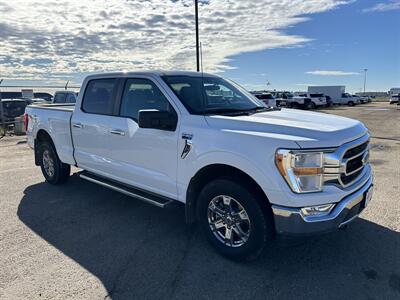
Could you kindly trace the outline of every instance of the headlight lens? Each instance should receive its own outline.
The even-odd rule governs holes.
[[[297,193],[305,193],[322,191],[323,187],[323,152],[303,152],[281,149],[277,151],[275,159],[278,170],[285,179],[292,190]]]

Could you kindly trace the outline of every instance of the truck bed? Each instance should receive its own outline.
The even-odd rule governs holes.
[[[59,157],[62,162],[69,164],[75,164],[73,153],[73,147],[71,133],[70,122],[75,106],[74,104],[33,104],[26,107],[25,112],[29,117],[27,136],[29,146],[34,147],[34,140],[38,132],[43,129],[47,132],[52,134],[52,139]]]
[[[75,104],[32,104],[28,106],[37,109],[46,109],[57,110],[73,112],[74,108],[75,108]]]

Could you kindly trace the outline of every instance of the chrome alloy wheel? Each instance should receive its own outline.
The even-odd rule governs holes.
[[[223,244],[230,247],[239,247],[245,244],[248,240],[250,235],[251,225],[250,220],[247,213],[241,204],[232,197],[224,195],[220,195],[212,199],[209,204],[207,213],[209,226],[215,237]]]
[[[45,170],[45,171],[49,177],[53,177],[55,173],[54,162],[54,161],[50,154],[49,150],[45,150],[42,157],[43,167]]]

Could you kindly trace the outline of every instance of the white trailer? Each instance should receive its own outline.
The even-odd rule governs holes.
[[[345,97],[347,96],[345,92],[345,86],[309,86],[308,89],[308,93],[321,93],[331,98],[333,104],[349,104],[349,97]]]

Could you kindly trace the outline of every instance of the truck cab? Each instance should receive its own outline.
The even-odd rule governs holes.
[[[68,181],[71,165],[80,169],[78,177],[164,209],[175,201],[184,203],[187,223],[197,222],[205,237],[222,255],[235,260],[250,260],[256,258],[275,236],[302,236],[335,230],[348,224],[364,210],[372,196],[373,178],[369,161],[369,134],[367,128],[359,121],[326,114],[289,109],[279,109],[267,107],[244,89],[235,83],[212,74],[188,72],[125,72],[90,75],[84,81],[75,106],[55,104],[27,106],[25,115],[28,144],[34,149],[35,163],[40,167],[47,182],[56,185]]]

